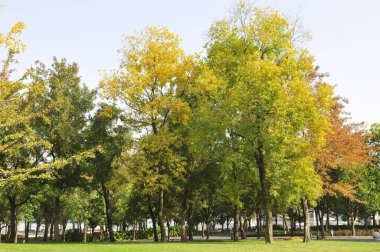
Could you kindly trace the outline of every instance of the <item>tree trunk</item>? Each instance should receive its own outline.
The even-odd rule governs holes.
[[[53,240],[53,235],[54,227],[53,223],[54,225],[54,220],[52,220],[50,224],[50,231],[49,240]]]
[[[240,213],[240,225],[241,239],[243,239],[243,240],[247,239],[246,232],[246,222]]]
[[[87,241],[87,227],[86,223],[84,223],[83,232],[83,242],[86,243]]]
[[[29,221],[25,221],[25,233],[24,237],[25,243],[28,243],[29,241],[29,235],[30,227],[30,223]]]
[[[64,223],[63,221],[62,227],[63,225],[62,234],[63,238],[63,242],[67,241],[66,240],[66,233],[67,221],[65,221]]]
[[[372,214],[372,218],[373,224],[371,225],[376,226],[376,212],[373,212]]]
[[[136,221],[133,221],[133,237],[132,238],[134,242],[136,239]]]
[[[47,241],[48,239],[49,223],[50,223],[48,219],[45,218],[45,223],[44,232],[43,241]]]
[[[239,210],[237,205],[235,203],[234,210],[234,215],[233,232],[233,238],[234,242],[239,241],[238,227],[239,223]]]
[[[187,202],[185,196],[182,202],[182,207],[181,224],[181,241],[183,242],[187,241],[186,230],[186,226],[187,208]]]
[[[189,204],[188,217],[189,233],[189,240],[192,241],[193,241],[193,232],[194,228],[193,211],[193,204],[191,203]]]
[[[270,200],[269,189],[267,185],[266,176],[266,170],[264,162],[264,157],[262,151],[262,146],[259,146],[259,148],[256,153],[256,161],[258,166],[259,172],[261,191],[263,201],[265,216],[265,221],[266,226],[265,231],[265,242],[268,244],[272,244],[274,243],[273,234],[272,213]]]
[[[53,221],[54,225],[54,239],[56,242],[60,242],[61,241],[61,237],[59,228],[60,218],[59,214],[60,212],[60,201],[59,197],[55,197],[54,202],[54,217]]]
[[[114,242],[116,241],[114,236],[113,229],[113,224],[111,207],[110,200],[109,191],[104,183],[101,184],[102,188],[102,192],[105,203],[106,216],[107,222],[107,227],[109,239],[110,242]]]
[[[257,235],[257,239],[261,238],[260,237],[260,215],[258,211],[256,214],[256,223]]]
[[[157,225],[156,216],[154,212],[151,204],[151,199],[149,195],[148,198],[148,207],[150,215],[152,220],[153,228],[154,238],[154,242],[158,242],[158,238]]]
[[[37,219],[36,224],[35,239],[39,238],[38,237],[38,233],[40,228],[41,222],[42,221],[38,220]]]
[[[9,196],[8,199],[10,207],[10,234],[8,240],[9,243],[17,243],[17,212],[16,197],[14,194],[13,196]]]
[[[202,222],[201,225],[202,240],[204,237],[204,222]]]
[[[304,200],[302,200],[303,213],[304,219],[304,235],[303,242],[306,243],[310,242],[310,223],[308,202],[305,198]]]
[[[162,242],[166,242],[166,233],[164,219],[164,193],[162,189],[161,188],[159,195],[159,211],[158,215],[159,221],[160,231],[161,237],[160,241]]]
[[[168,229],[167,234],[167,241],[170,241],[170,231],[171,233],[170,225],[170,221],[171,220],[167,219],[167,231]]]
[[[351,226],[352,236],[356,236],[355,223],[355,218],[353,215],[351,218]]]

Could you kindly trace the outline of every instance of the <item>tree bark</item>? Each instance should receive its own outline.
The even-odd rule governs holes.
[[[148,198],[148,207],[150,215],[152,220],[153,228],[154,238],[154,242],[158,242],[158,238],[157,225],[156,216],[154,212],[151,204],[151,199],[149,195]]]
[[[303,199],[302,202],[303,211],[304,221],[304,235],[303,242],[306,243],[310,242],[310,220],[308,203],[307,199]]]
[[[352,236],[356,236],[355,223],[355,219],[356,219],[353,215],[351,218],[351,226]]]
[[[239,224],[239,210],[237,205],[235,203],[234,208],[234,215],[233,232],[233,238],[234,242],[240,241],[239,240],[238,228]]]
[[[29,241],[29,237],[30,223],[29,221],[25,221],[25,233],[24,237],[25,243],[28,243]]]
[[[189,240],[192,241],[193,241],[193,231],[194,227],[193,212],[193,204],[191,203],[189,204],[188,217],[189,233]]]
[[[60,201],[59,197],[55,197],[54,202],[54,222],[53,220],[54,226],[54,239],[56,242],[60,242],[61,241],[61,237],[59,228],[60,218],[59,214],[60,212]]]
[[[8,240],[9,243],[17,243],[17,211],[16,196],[14,195],[8,197],[8,201],[10,206],[10,234]]]
[[[39,238],[38,237],[38,233],[40,228],[41,222],[42,221],[38,220],[37,219],[36,224],[35,239]]]
[[[113,223],[111,207],[110,200],[109,191],[106,186],[105,183],[101,183],[102,190],[102,194],[105,202],[105,206],[107,223],[107,227],[109,239],[110,242],[114,242],[116,241],[114,236],[113,229]]]
[[[255,154],[257,165],[258,165],[260,181],[261,191],[263,201],[266,223],[265,221],[266,226],[265,233],[265,242],[268,244],[272,244],[274,243],[273,234],[272,213],[270,200],[269,189],[267,185],[266,176],[266,170],[264,162],[264,157],[262,151],[262,147],[260,143],[259,149],[258,149]]]
[[[86,223],[84,223],[83,232],[83,242],[86,243],[87,241],[87,227]]]
[[[187,208],[187,201],[184,195],[184,198],[182,202],[182,207],[181,224],[181,241],[183,242],[187,241],[186,230],[186,226]]]
[[[247,240],[246,231],[246,222],[242,215],[240,213],[240,219],[239,217],[240,223],[240,225],[241,239],[245,240],[246,238]]]
[[[159,220],[160,232],[161,236],[160,241],[162,242],[166,242],[166,232],[164,220],[164,193],[162,189],[161,188],[159,195],[159,211],[158,216]]]

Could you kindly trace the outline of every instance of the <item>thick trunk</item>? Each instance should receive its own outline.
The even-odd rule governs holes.
[[[60,242],[61,241],[61,237],[59,228],[60,218],[59,214],[60,212],[60,201],[59,197],[55,197],[54,202],[54,221],[53,219],[54,225],[54,239],[56,242]]]
[[[303,242],[306,243],[310,242],[310,226],[309,211],[308,202],[305,198],[303,201],[302,199],[302,205],[304,221],[304,235]]]
[[[265,230],[265,243],[270,244],[274,243],[273,234],[272,214],[269,190],[266,179],[266,170],[264,162],[264,157],[261,148],[263,147],[259,147],[259,149],[256,153],[256,160],[259,170],[260,183],[263,202],[265,215],[265,225],[266,223]]]
[[[150,215],[152,220],[153,228],[154,238],[154,242],[158,242],[157,224],[156,217],[156,216],[154,212],[151,204],[151,199],[149,195],[148,198],[148,207]]]
[[[107,222],[107,227],[109,239],[110,242],[114,242],[116,241],[114,236],[113,229],[113,224],[111,207],[110,200],[109,191],[104,183],[101,184],[102,188],[102,192],[105,203],[106,216]]]
[[[17,243],[17,209],[16,200],[16,196],[9,196],[8,199],[10,207],[10,234],[8,240],[9,243]]]
[[[159,195],[159,211],[158,216],[159,220],[160,232],[161,236],[160,241],[162,242],[166,242],[166,232],[164,218],[164,193],[162,189],[161,188]]]
[[[234,242],[239,241],[238,227],[239,223],[239,210],[237,205],[235,203],[234,210],[234,215],[233,232],[233,240],[236,241]]]
[[[182,207],[181,224],[181,241],[183,242],[187,241],[186,230],[186,226],[187,208],[187,202],[185,196],[182,202]]]
[[[188,217],[189,233],[189,240],[192,241],[193,241],[193,232],[194,228],[193,211],[193,205],[194,204],[190,203],[188,213]]]

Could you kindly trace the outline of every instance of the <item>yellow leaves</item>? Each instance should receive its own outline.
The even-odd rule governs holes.
[[[24,44],[17,38],[22,32],[26,27],[26,26],[23,22],[19,22],[17,23],[11,27],[10,31],[4,36],[3,34],[0,34],[0,46],[3,45],[13,54],[17,54],[25,50],[25,44]]]

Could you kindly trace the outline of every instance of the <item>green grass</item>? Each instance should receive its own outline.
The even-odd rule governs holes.
[[[380,251],[380,243],[376,242],[361,242],[339,241],[313,241],[308,244],[304,244],[298,241],[278,241],[273,245],[265,245],[262,240],[248,240],[235,243],[228,241],[190,242],[192,243],[171,242],[163,244],[155,243],[118,243],[114,244],[106,243],[98,243],[94,244],[90,243],[84,244],[74,243],[56,244],[52,243],[44,244],[0,244],[0,252],[17,252],[21,251],[30,252],[114,252],[130,252],[134,251],[139,252],[160,252],[172,252],[176,251],[185,252],[189,251],[206,252],[238,252],[271,251],[290,251],[294,252],[299,251],[324,251],[328,252],[333,251],[351,252],[370,251]]]

